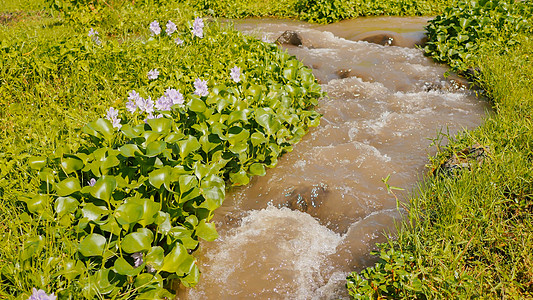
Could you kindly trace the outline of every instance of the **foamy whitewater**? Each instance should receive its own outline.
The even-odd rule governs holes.
[[[439,131],[453,133],[480,125],[488,105],[473,94],[459,78],[443,78],[447,68],[434,63],[413,46],[421,42],[426,18],[367,18],[323,26],[314,25],[293,21],[269,20],[242,20],[235,26],[241,31],[272,42],[287,29],[301,33],[303,46],[288,46],[287,50],[311,68],[329,97],[320,100],[318,111],[323,114],[320,126],[311,130],[291,153],[284,155],[276,168],[268,170],[267,176],[255,178],[246,187],[230,189],[223,206],[214,214],[221,238],[214,242],[203,242],[198,253],[202,276],[197,288],[180,291],[178,298],[197,299],[331,299],[348,298],[344,287],[346,274],[373,264],[376,259],[369,254],[375,247],[375,243],[386,241],[385,235],[394,235],[394,220],[399,217],[396,199],[386,191],[382,178],[392,175],[388,184],[410,190],[423,174],[428,154],[435,151],[430,145]],[[375,33],[388,34],[398,45],[412,47],[384,46],[357,40],[370,37]]]

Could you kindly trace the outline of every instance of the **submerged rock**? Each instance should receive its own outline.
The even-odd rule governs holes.
[[[303,44],[301,35],[298,32],[290,30],[286,30],[276,41],[276,43],[280,45],[288,45],[299,46]]]
[[[287,193],[286,195],[289,199],[287,201],[284,206],[285,206],[292,210],[297,210],[303,212],[308,213],[313,216],[316,216],[321,205],[324,197],[328,192],[326,185],[317,185],[315,186],[306,186],[298,187]]]
[[[381,33],[381,34],[372,35],[362,39],[360,40],[364,41],[381,45],[386,46],[395,46],[397,45],[395,37],[393,35],[385,33]]]

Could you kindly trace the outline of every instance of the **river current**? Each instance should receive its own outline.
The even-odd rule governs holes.
[[[476,97],[463,80],[453,76],[445,78],[446,66],[435,64],[414,46],[423,43],[426,18],[402,18],[381,17],[356,19],[323,26],[288,20],[258,19],[236,21],[235,28],[268,42],[273,42],[288,29],[301,34],[302,46],[283,46],[292,54],[309,66],[329,96],[320,100],[318,110],[323,115],[320,126],[312,129],[294,149],[281,158],[277,167],[268,170],[266,176],[254,178],[248,186],[230,189],[222,207],[216,211],[214,220],[221,237],[214,242],[203,242],[197,253],[202,274],[199,285],[193,289],[179,291],[178,298],[195,299],[333,299],[346,298],[345,279],[349,272],[372,265],[376,259],[369,254],[377,242],[384,242],[387,234],[394,235],[394,220],[399,217],[396,200],[386,189],[382,179],[390,175],[389,185],[411,190],[424,175],[428,154],[436,152],[430,145],[440,130],[451,134],[478,126],[489,107],[485,101]]]

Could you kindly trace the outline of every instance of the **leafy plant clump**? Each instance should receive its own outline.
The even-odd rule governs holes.
[[[122,97],[113,101],[105,117],[88,123],[83,129],[74,151],[59,149],[47,155],[36,155],[27,159],[31,181],[16,193],[19,202],[8,204],[15,211],[19,211],[22,228],[20,251],[10,259],[19,259],[18,266],[0,268],[1,288],[9,294],[26,294],[33,287],[45,288],[62,297],[95,297],[152,299],[171,296],[169,288],[175,279],[185,286],[193,286],[199,281],[199,272],[194,254],[200,239],[211,241],[218,237],[214,224],[210,222],[214,211],[223,203],[226,185],[247,185],[251,176],[265,174],[266,168],[275,167],[279,156],[291,150],[311,126],[318,125],[320,115],[313,109],[323,94],[310,69],[275,46],[245,37],[230,29],[197,18],[183,27],[179,21],[152,22],[149,27],[149,38],[127,39],[119,43],[89,27],[83,37],[73,35],[43,44],[54,54],[46,66],[33,59],[18,61],[18,55],[10,55],[10,59],[28,67],[24,74],[29,82],[38,80],[69,81],[68,74],[81,73],[85,80],[76,83],[76,88],[91,90],[93,81],[100,81],[94,91]],[[3,44],[3,53],[14,53],[21,47],[16,42]],[[39,266],[49,274],[34,277],[27,273]],[[15,76],[5,76],[2,80],[20,84]],[[60,252],[49,257],[48,247]],[[110,82],[120,83],[121,87],[113,86]]]
[[[453,70],[463,72],[472,67],[472,54],[491,38],[490,43],[503,43],[509,47],[516,43],[518,34],[522,32],[532,32],[531,16],[533,15],[533,5],[531,1],[490,0],[481,0],[469,1],[461,0],[456,5],[446,9],[443,14],[431,20],[426,28],[428,32],[428,42],[423,50],[437,61],[449,64]]]

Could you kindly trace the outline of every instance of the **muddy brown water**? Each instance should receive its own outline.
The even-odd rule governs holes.
[[[394,234],[394,219],[399,217],[395,198],[386,191],[382,178],[391,175],[389,184],[409,190],[414,187],[424,171],[428,153],[435,153],[429,144],[439,131],[454,133],[465,128],[471,129],[480,124],[489,106],[465,87],[466,83],[457,78],[444,78],[445,66],[435,64],[414,46],[423,42],[426,18],[398,18],[383,17],[358,19],[322,26],[293,21],[262,19],[238,21],[235,28],[272,43],[286,30],[296,30],[302,37],[303,45],[284,47],[311,68],[329,97],[320,100],[318,111],[323,114],[320,126],[311,130],[291,153],[284,155],[276,168],[268,170],[267,176],[254,178],[248,186],[230,189],[222,207],[217,210],[215,218],[220,237],[216,242],[203,242],[198,252],[202,276],[197,288],[180,291],[179,298],[194,299],[337,299],[348,297],[344,287],[347,273],[372,265],[376,259],[369,255],[376,242],[385,242],[385,233]]]

